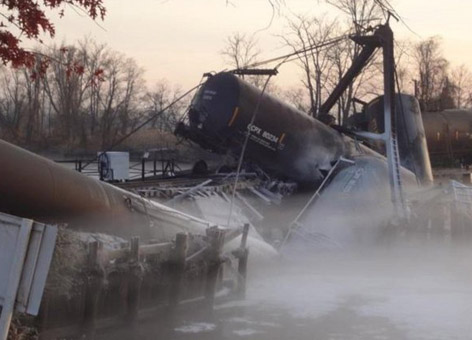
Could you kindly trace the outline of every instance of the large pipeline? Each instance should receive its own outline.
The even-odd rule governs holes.
[[[0,211],[7,213],[48,223],[63,224],[73,229],[94,232],[101,232],[126,237],[137,235],[144,237],[150,237],[149,218],[144,214],[134,212],[130,205],[131,201],[143,201],[140,197],[108,184],[89,177],[9,143],[0,140]]]
[[[0,212],[7,213],[44,222],[64,224],[71,229],[96,233],[103,233],[128,238],[132,236],[142,236],[144,243],[148,239],[167,241],[175,239],[175,235],[180,232],[205,235],[207,228],[217,225],[216,221],[208,221],[171,208],[147,199],[74,171],[0,139]],[[251,229],[247,242],[259,259],[274,257],[275,251],[261,239],[255,230]],[[240,225],[231,225],[231,227],[240,227]],[[234,247],[233,243],[226,246]]]
[[[0,211],[6,212],[19,216],[44,219],[68,220],[72,217],[87,214],[100,214],[118,217],[124,215],[128,215],[129,211],[125,203],[125,197],[122,191],[106,183],[95,180],[35,154],[1,140],[0,141]]]

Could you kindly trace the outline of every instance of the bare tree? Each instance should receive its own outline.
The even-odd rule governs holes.
[[[51,106],[55,114],[56,121],[55,132],[64,140],[71,144],[77,142],[80,138],[82,143],[85,143],[86,139],[82,133],[83,129],[82,126],[81,111],[83,100],[86,90],[89,85],[83,72],[70,72],[70,65],[79,65],[79,61],[81,57],[79,50],[74,46],[66,46],[54,46],[49,54],[53,61],[48,69],[47,74],[42,78],[44,89],[48,97]]]
[[[139,114],[139,96],[143,87],[142,71],[133,60],[113,51],[107,51],[103,56],[103,60],[100,64],[104,66],[99,80],[95,82],[93,87],[89,87],[92,92],[91,96],[96,102],[98,122],[101,134],[101,143],[103,148],[107,147],[136,124],[136,119]]]
[[[467,108],[472,106],[472,74],[470,70],[463,64],[459,66],[452,69],[450,77],[451,82],[455,85],[454,103],[457,108]]]
[[[34,74],[38,74],[40,71],[34,68],[32,69],[24,68],[18,71],[21,72],[24,80],[26,106],[24,114],[25,116],[25,124],[24,128],[25,136],[25,143],[29,144],[34,141],[37,141],[45,137],[43,134],[44,130],[45,116],[46,96],[41,79],[33,76]],[[40,55],[37,55],[35,65],[41,65],[42,60],[44,57]]]
[[[323,44],[350,31],[359,34],[363,33],[365,29],[360,23],[370,26],[378,21],[377,15],[381,13],[381,9],[377,7],[374,1],[367,0],[359,1],[350,1],[346,0],[338,1],[326,1],[335,6],[345,14],[349,15],[349,25],[342,25],[338,19],[329,19],[325,16],[307,18],[301,15],[289,20],[289,33],[282,37],[285,43],[295,50],[306,50],[313,46]],[[359,55],[361,47],[348,39],[342,41],[322,49],[315,49],[299,54],[299,63],[303,71],[304,76],[303,84],[307,91],[310,101],[310,114],[317,118],[321,105],[341,79],[351,65],[354,59]],[[354,82],[350,84],[339,100],[335,108],[338,124],[343,124],[354,109],[353,99],[358,96],[372,96],[378,94],[381,86],[379,79],[382,73],[377,61],[374,57],[370,62],[371,67],[365,69]]]
[[[0,117],[0,125],[2,133],[2,138],[8,138],[18,142],[20,141],[23,134],[21,128],[24,117],[24,110],[26,99],[24,88],[24,78],[22,74],[16,70],[5,67],[1,67]]]
[[[302,82],[307,91],[310,103],[309,114],[316,117],[327,89],[326,84],[328,74],[333,66],[331,62],[329,53],[326,49],[324,50],[319,49],[309,50],[309,46],[319,45],[331,40],[338,30],[337,24],[335,20],[330,20],[325,16],[308,18],[300,15],[288,20],[288,34],[281,36],[282,40],[295,51],[303,50],[304,52],[298,54],[298,61],[304,75]]]
[[[384,9],[382,3],[377,0],[324,0],[329,4],[341,11],[346,16],[347,20],[345,26],[352,34],[359,35],[365,34],[366,30],[370,30],[378,24],[384,19]],[[358,97],[375,96],[380,94],[382,85],[380,78],[382,71],[378,59],[375,55],[353,83],[351,83],[339,100],[337,108],[337,118],[339,124],[343,124],[354,109],[354,104],[353,99]],[[350,40],[346,41],[334,47],[333,60],[335,67],[334,76],[332,77],[333,85],[338,83],[343,75],[351,65],[353,61],[359,54],[361,50],[361,46]]]
[[[0,129],[6,135],[2,138],[9,138],[17,143],[24,144],[30,144],[39,142],[47,136],[43,135],[45,122],[44,108],[46,105],[46,100],[41,81],[37,78],[32,77],[35,71],[34,69],[26,68],[22,68],[16,69],[12,68],[2,67],[0,71],[1,84],[0,99]]]
[[[43,120],[50,108],[52,112],[53,133],[60,140],[66,141],[70,145],[78,144],[85,146],[91,139],[96,141],[100,140],[102,147],[107,147],[115,140],[135,126],[141,111],[139,97],[143,91],[144,83],[142,76],[142,70],[136,65],[135,61],[109,49],[104,45],[98,45],[88,38],[76,45],[51,47],[51,51],[45,50],[41,54],[49,53],[48,57],[52,60],[51,64],[41,82],[36,82],[25,74],[26,84],[27,106],[30,118],[29,125],[34,126],[34,122]]]
[[[310,112],[310,103],[307,97],[307,90],[303,87],[292,87],[280,92],[281,99],[285,101],[289,104],[293,106],[297,109],[303,112]]]
[[[149,115],[153,116],[165,108],[171,103],[175,101],[181,95],[181,91],[179,87],[173,87],[165,80],[161,80],[155,84],[152,90],[145,92],[144,100],[148,109]],[[185,108],[187,107],[187,103],[180,101],[167,110],[162,114],[155,117],[150,123],[149,128],[156,128],[162,131],[173,132],[178,121],[180,120],[184,113]]]
[[[260,51],[257,47],[257,42],[253,36],[248,36],[244,34],[237,32],[227,38],[226,44],[225,48],[220,53],[225,57],[228,64],[238,69],[243,69],[256,62],[259,55]]]
[[[84,72],[87,76],[86,79],[86,83],[88,86],[84,99],[84,112],[87,121],[85,129],[88,130],[88,133],[93,136],[99,130],[100,114],[100,97],[102,88],[101,83],[103,79],[103,74],[108,56],[109,50],[105,44],[98,44],[89,38],[88,37],[78,42],[78,47],[83,60]]]
[[[442,55],[440,39],[439,37],[432,37],[416,44],[413,52],[415,63],[417,82],[415,91],[423,111],[440,110],[439,99],[447,79],[447,72],[449,63]]]
[[[403,93],[409,93],[413,94],[414,90],[413,81],[411,81],[414,70],[412,66],[413,62],[413,58],[411,52],[413,50],[413,46],[411,42],[407,40],[395,40],[395,68],[397,81],[400,88],[399,90]]]
[[[221,52],[221,53],[229,67],[235,69],[245,69],[258,62],[258,59],[260,54],[260,50],[257,46],[257,41],[254,37],[239,33],[235,33],[227,38],[226,44],[225,48]],[[241,75],[240,77],[261,90],[264,86],[266,81],[266,76],[256,75]],[[270,82],[266,88],[266,92],[271,93],[276,93],[278,90],[274,83]]]
[[[353,33],[360,34],[368,27],[372,27],[383,20],[384,16],[384,11],[382,3],[377,0],[324,0],[329,4],[338,9],[347,16],[349,22],[348,23]]]

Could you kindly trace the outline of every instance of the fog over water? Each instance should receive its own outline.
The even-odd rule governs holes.
[[[472,339],[472,250],[470,246],[470,231],[452,238],[450,214],[444,215],[440,208],[446,201],[434,201],[425,193],[415,196],[422,197],[421,204],[417,202],[410,225],[385,225],[378,221],[388,220],[391,210],[382,208],[381,202],[363,192],[363,201],[357,198],[356,204],[346,204],[353,201],[347,196],[334,198],[328,189],[302,219],[303,229],[318,237],[314,239],[303,233],[295,233],[279,255],[262,258],[257,244],[251,244],[246,299],[218,299],[213,313],[209,314],[194,307],[185,308],[170,321],[167,317],[152,317],[132,327],[125,327],[106,334],[101,339],[200,339],[204,340],[233,339],[301,340],[308,339],[336,340],[349,339],[385,340],[390,339]],[[215,220],[227,210],[217,198],[201,198],[195,203],[206,218]],[[305,197],[300,202],[284,203],[276,211],[283,215],[295,215],[306,202]],[[274,213],[277,218],[271,219],[270,226],[276,228],[286,224],[282,217]],[[443,191],[439,189],[430,194],[434,197]],[[327,209],[335,201],[337,209]],[[341,192],[334,187],[333,192]],[[438,216],[433,214],[438,209]]]
[[[359,249],[314,251],[311,256],[304,252],[299,258],[283,256],[271,264],[252,268],[248,282],[246,300],[218,301],[212,315],[189,310],[171,323],[145,322],[132,328],[117,330],[103,338],[169,339],[472,339],[472,265],[470,261],[472,251],[466,247],[453,246],[449,241],[415,241],[398,240],[393,244]]]

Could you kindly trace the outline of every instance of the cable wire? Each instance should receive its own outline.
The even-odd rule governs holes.
[[[99,154],[93,159],[88,161],[83,168],[87,167],[90,164],[97,159],[98,159],[104,154],[110,151],[115,147],[120,144],[147,124],[153,120],[158,117],[170,108],[176,104],[188,95],[203,85],[202,80],[200,83],[187,91],[172,102],[168,105],[156,113],[152,115],[147,119],[129,132],[116,141],[104,151]]]
[[[291,53],[277,57],[258,62],[248,65],[244,68],[253,68],[281,60],[284,61],[275,68],[276,69],[283,63],[288,61],[288,58],[296,56],[300,54],[322,48],[339,42],[350,37],[350,34],[345,34],[340,36],[339,36],[329,40],[323,43],[315,45],[310,45],[303,49],[297,50]]]
[[[228,229],[230,226],[233,209],[236,192],[237,184],[239,180],[239,176],[241,171],[242,165],[250,135],[251,135],[250,130],[246,130],[246,135],[240,155],[239,159],[234,183],[232,193],[230,204],[230,208],[227,223]],[[258,100],[249,124],[248,126],[252,126],[259,110],[260,104],[267,88],[268,83],[274,74],[278,74],[275,72],[269,75],[258,98]],[[274,71],[278,71],[278,68],[284,64],[294,54],[289,54],[291,55],[286,55],[284,59],[274,68]]]
[[[282,56],[270,59],[247,66],[246,68],[252,68],[273,62],[281,60],[274,68],[274,71],[278,71],[281,66],[286,63],[298,59],[299,54],[322,48],[339,42],[351,36],[352,35],[344,34],[346,35],[339,36],[321,44],[315,45],[311,45],[308,47]],[[227,223],[227,227],[230,227],[237,185],[239,178],[248,142],[251,134],[249,130],[247,130],[245,139],[241,151],[238,162],[235,179],[233,187],[229,213]],[[267,88],[267,85],[274,74],[269,74],[269,75],[258,98],[257,103],[248,126],[251,126],[254,122],[259,110],[260,104]],[[274,72],[275,75],[278,72]],[[295,57],[297,58],[290,58]]]
[[[273,69],[276,70],[283,64],[298,59],[299,54],[308,52],[335,44],[349,37],[349,34],[345,34],[316,45],[311,45],[306,48],[281,56],[258,62],[247,66],[244,68],[253,68],[277,61],[281,60],[281,62]],[[104,151],[97,155],[93,160],[89,160],[84,166],[84,168],[107,152],[111,150],[135,133],[151,121],[156,118],[196,89],[203,85],[203,77],[198,85],[189,90],[170,104],[152,116],[115,142]],[[269,76],[263,89],[261,96],[264,94],[266,87],[271,76]],[[256,113],[259,105],[259,101],[255,112]],[[296,58],[290,59],[290,57],[294,57],[297,56]],[[245,144],[242,149],[245,150]],[[256,118],[254,114],[252,118]]]
[[[237,184],[238,183],[242,165],[247,145],[251,134],[248,128],[246,135],[241,151],[239,159],[234,183],[232,193],[230,204],[230,208],[227,222],[227,226],[229,229],[231,220],[236,192]],[[252,126],[254,122],[258,112],[262,98],[266,90],[268,84],[270,80],[273,75],[271,73],[267,79],[260,94],[250,122],[248,126]]]

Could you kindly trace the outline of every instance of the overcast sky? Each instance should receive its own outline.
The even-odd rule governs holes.
[[[57,29],[56,41],[73,42],[88,35],[97,41],[106,43],[113,49],[119,51],[136,60],[139,65],[145,69],[145,76],[149,85],[162,78],[187,88],[197,84],[203,72],[222,70],[225,65],[220,52],[225,45],[226,38],[232,33],[239,32],[256,35],[264,59],[283,54],[290,50],[283,46],[277,37],[285,31],[285,14],[292,13],[314,14],[327,12],[331,15],[337,15],[335,11],[315,0],[285,0],[285,5],[268,28],[272,14],[268,0],[231,0],[230,5],[224,0],[105,0],[107,15],[104,22],[100,22],[101,28],[87,17],[68,9],[64,18],[55,20]],[[392,26],[398,38],[420,39],[435,35],[443,36],[443,47],[445,56],[455,64],[464,63],[472,67],[472,19],[472,0],[390,0],[392,4],[412,29],[420,38],[411,33],[401,24],[394,23]],[[280,87],[297,85],[297,70],[293,67],[288,66],[281,68],[277,81]]]

